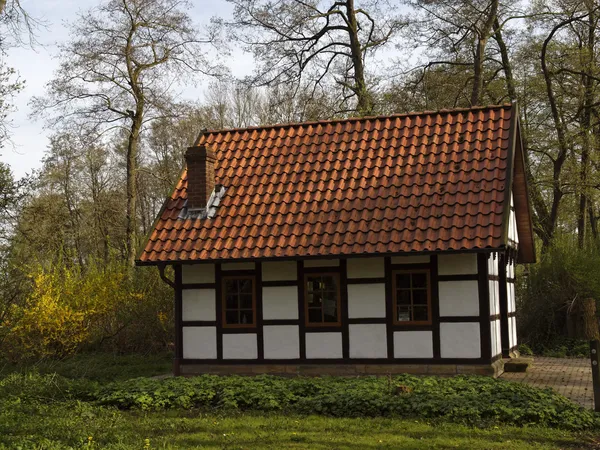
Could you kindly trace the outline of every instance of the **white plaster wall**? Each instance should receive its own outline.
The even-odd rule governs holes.
[[[433,358],[433,339],[431,331],[398,331],[393,333],[394,351],[394,358]]]
[[[500,323],[499,319],[494,321],[491,321],[490,325],[491,337],[491,348],[492,352],[491,353],[493,357],[501,353],[501,342],[500,327]]]
[[[508,264],[507,265],[507,278],[515,278],[515,268],[514,261],[513,261]]]
[[[281,286],[277,287],[263,287],[263,319],[269,320],[274,319],[298,319],[298,288],[295,286]]]
[[[276,326],[264,326],[263,330],[264,346],[264,355],[265,359],[299,359],[299,327],[296,325],[278,325]]]
[[[509,313],[514,312],[516,311],[515,292],[514,283],[507,283],[507,293],[508,311]]]
[[[509,317],[509,322],[508,320],[509,328],[509,342],[510,348],[512,348],[518,345],[517,337],[516,322],[516,317]]]
[[[182,284],[203,283],[215,283],[215,272],[213,264],[197,264],[195,265],[182,265]]]
[[[488,283],[490,303],[490,315],[495,315],[500,313],[499,298],[499,281],[495,280],[489,280]]]
[[[497,340],[496,343],[496,350],[495,355],[500,355],[502,352],[501,331],[501,321],[496,319],[495,323]]]
[[[239,263],[226,263],[221,265],[221,269],[224,271],[235,270],[254,270],[255,268],[255,264],[251,262],[243,262]]]
[[[254,333],[245,333],[241,334],[223,334],[223,359],[255,359],[258,357],[257,346],[257,335]]]
[[[383,278],[385,275],[384,262],[384,258],[380,257],[376,258],[359,258],[349,259],[347,262],[347,278]]]
[[[207,320],[216,320],[216,293],[215,289],[182,289],[182,321]]]
[[[478,358],[481,356],[479,323],[440,323],[441,358]]]
[[[372,284],[366,284],[348,285],[348,312],[350,318],[385,318],[386,314],[385,305],[385,283],[374,283]]]
[[[339,266],[339,260],[337,259],[317,259],[313,260],[305,260],[304,263],[304,267],[328,267]]]
[[[473,253],[464,254],[446,254],[448,255],[440,254],[438,257],[438,271],[439,275],[450,275],[473,274],[477,274],[477,255]]]
[[[262,281],[282,281],[297,280],[297,265],[296,261],[281,261],[279,262],[266,262],[262,263]]]
[[[430,255],[416,255],[414,256],[395,256],[391,258],[391,264],[409,264],[426,263],[430,263]]]
[[[182,327],[182,336],[183,340],[182,344],[183,348],[183,359],[216,359],[217,356],[216,327]]]
[[[349,327],[349,350],[350,358],[387,358],[387,349],[386,324],[351,324]]]
[[[518,244],[519,240],[515,213],[512,209],[514,207],[513,196],[511,192],[511,201],[510,199],[511,210],[509,215],[509,225],[508,236],[509,240],[514,242]]]
[[[440,316],[475,316],[479,315],[479,300],[478,283],[474,280],[462,280],[458,281],[439,281],[439,290]]]
[[[338,359],[343,357],[342,344],[342,334],[339,332],[314,332],[305,334],[306,355],[307,359]]]
[[[488,260],[488,274],[491,275],[498,275],[499,273],[498,268],[499,258],[497,253],[494,253],[489,255]]]

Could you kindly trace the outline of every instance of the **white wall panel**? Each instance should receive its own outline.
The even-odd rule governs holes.
[[[439,281],[439,302],[440,316],[475,316],[479,315],[479,300],[478,283],[474,280],[462,280],[458,281]]]
[[[384,258],[380,257],[376,258],[359,258],[349,259],[347,262],[347,274],[348,278],[383,278],[385,275],[384,262]]]
[[[338,359],[343,357],[342,348],[342,334],[339,332],[307,332],[305,336],[306,354],[307,359]]]
[[[203,283],[215,283],[215,272],[213,264],[201,264],[189,265],[185,264],[187,265],[182,265],[182,284]]]
[[[304,267],[330,267],[339,266],[339,260],[337,259],[317,259],[313,260],[305,260],[304,263]]]
[[[263,330],[264,346],[264,355],[265,359],[299,359],[299,327],[296,325],[278,325],[276,326],[264,326]]]
[[[297,280],[297,261],[280,261],[278,262],[266,262],[262,263],[262,281],[282,281]]]
[[[500,320],[494,320],[496,321],[491,321],[490,325],[491,337],[491,344],[492,356],[500,355],[501,351],[501,343],[500,324]]]
[[[518,244],[519,241],[517,225],[515,212],[511,210],[514,207],[513,196],[511,192],[511,198],[510,202],[511,206],[511,209],[509,216],[509,222],[508,237],[509,241],[512,241]]]
[[[235,270],[254,270],[255,268],[255,264],[251,262],[242,262],[238,263],[226,263],[221,265],[221,269],[224,271]]]
[[[480,340],[480,332],[479,323],[440,323],[441,358],[479,358],[481,355]]]
[[[215,289],[182,289],[182,321],[216,320],[216,293]]]
[[[395,256],[391,258],[391,264],[409,264],[426,263],[430,263],[430,255],[416,255],[414,256]]]
[[[516,322],[516,317],[509,317],[509,342],[510,348],[512,348],[518,345],[517,337]]]
[[[472,274],[478,274],[477,265],[477,255],[473,253],[464,253],[462,254],[446,254],[448,255],[440,254],[438,257],[438,271],[439,275],[449,275]]]
[[[350,324],[349,329],[350,358],[387,358],[387,349],[386,324]]]
[[[431,331],[398,331],[393,333],[394,341],[394,358],[433,358],[433,339]]]
[[[239,334],[223,334],[223,359],[255,359],[258,357],[257,344],[257,334],[253,333],[247,333]]]
[[[499,273],[498,268],[499,258],[497,253],[494,253],[489,255],[488,260],[488,275],[498,275]]]
[[[495,320],[497,321],[494,321],[496,329],[496,337],[497,335],[496,348],[495,355],[499,355],[502,353],[501,332],[501,321],[499,320]]]
[[[298,319],[298,288],[295,286],[280,286],[276,287],[263,287],[263,319],[269,320],[274,319]]]
[[[216,327],[186,327],[188,326],[182,328],[182,336],[183,340],[182,344],[183,348],[183,359],[216,359],[217,355],[217,350]]]
[[[489,292],[490,306],[490,315],[495,315],[500,313],[499,304],[499,281],[495,280],[489,280],[488,283]]]
[[[348,310],[350,318],[383,318],[386,316],[385,303],[385,283],[376,283],[372,284],[348,284]]]

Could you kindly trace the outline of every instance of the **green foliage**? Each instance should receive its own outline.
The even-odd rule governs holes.
[[[519,334],[521,341],[528,344],[536,354],[543,354],[544,349],[563,346],[557,341],[577,330],[569,330],[568,321],[569,311],[576,306],[578,301],[588,298],[600,299],[600,273],[597,269],[600,265],[600,249],[593,245],[580,250],[572,238],[564,237],[557,237],[554,244],[545,255],[541,256],[536,264],[529,265],[526,272],[517,277],[517,306]],[[558,349],[554,353],[566,356],[578,356],[582,352],[570,353],[574,346],[568,343],[565,353]]]
[[[82,353],[71,357],[60,360],[52,359],[44,359],[31,363],[21,361],[18,363],[0,362],[0,377],[15,373],[27,374],[32,372],[43,375],[48,374],[56,374],[66,378],[76,379],[81,378],[102,382],[125,380],[137,377],[148,377],[167,374],[172,370],[172,358],[171,354],[157,355],[124,355],[93,353]]]
[[[60,261],[47,267],[37,266],[30,269],[31,290],[23,304],[13,304],[5,322],[5,337],[0,343],[0,353],[13,360],[66,357],[84,349],[99,349],[122,352],[132,352],[165,351],[168,347],[172,333],[172,290],[160,280],[156,271],[149,269],[136,269],[134,273],[122,263],[110,261],[101,264],[89,263],[85,270]]]
[[[143,378],[106,383],[84,378],[69,379],[56,373],[41,374],[23,369],[0,377],[0,450],[22,448],[66,449],[92,447],[112,449],[151,448],[177,449],[182,448],[393,448],[548,449],[593,447],[598,417],[552,392],[483,377],[446,378],[403,376],[388,378],[284,378],[265,376],[251,378],[206,376],[190,378],[149,379]],[[138,373],[150,373],[165,362],[151,359],[145,366],[142,358],[105,356],[94,363],[91,357],[78,356],[62,363],[38,364],[36,370],[49,372],[53,369],[68,376],[101,379],[121,378],[117,372],[129,362]],[[103,371],[101,365],[111,363],[116,367]],[[91,366],[89,370],[75,368],[87,363]]]
[[[537,355],[547,357],[565,358],[570,357],[584,358],[589,357],[590,350],[588,341],[577,339],[562,337],[557,337],[548,342],[542,343],[533,343],[531,347],[525,344],[519,345],[519,350],[522,355]]]
[[[600,425],[598,417],[551,390],[542,390],[524,385],[489,378],[463,376],[450,378],[399,376],[389,380],[375,377],[353,378],[298,378],[290,379],[267,376],[248,378],[235,376],[223,377],[205,375],[192,378],[174,378],[162,380],[141,378],[108,384],[91,395],[99,404],[115,406],[124,409],[156,410],[174,408],[192,408],[271,412],[276,411],[308,415],[315,414],[337,417],[411,417],[425,419],[441,418],[471,425],[502,423],[522,426],[534,424],[575,430],[586,429]],[[394,392],[397,384],[406,387],[399,396]]]

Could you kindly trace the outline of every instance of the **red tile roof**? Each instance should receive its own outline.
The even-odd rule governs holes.
[[[139,259],[141,264],[177,261],[300,257],[490,249],[503,247],[503,216],[509,173],[514,110],[508,105],[478,108],[282,125],[205,132],[196,144],[210,146],[216,153],[216,181],[227,188],[214,219],[179,218],[186,201],[187,180],[185,170],[171,197],[167,201]]]

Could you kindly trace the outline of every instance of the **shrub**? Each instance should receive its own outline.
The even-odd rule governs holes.
[[[557,237],[553,245],[546,254],[540,256],[538,262],[519,269],[523,272],[517,278],[517,323],[519,330],[520,341],[529,345],[538,355],[543,347],[556,347],[554,354],[563,355],[562,351],[554,342],[566,336],[575,337],[580,330],[575,321],[573,312],[582,306],[581,301],[590,298],[600,300],[600,273],[597,269],[600,265],[600,248],[594,244],[582,249],[578,248],[573,238]]]
[[[235,376],[223,377],[205,375],[193,378],[149,379],[136,379],[109,384],[91,394],[95,401],[103,405],[112,405],[120,408],[149,410],[171,408],[188,408],[267,411],[281,411],[289,413],[316,414],[338,417],[367,417],[388,416],[430,419],[443,418],[472,425],[502,423],[522,426],[532,424],[578,430],[600,425],[599,417],[549,389],[543,390],[516,383],[488,378],[460,376],[451,378],[419,377],[404,375],[386,379],[373,377],[355,378],[298,378],[290,379],[267,376],[248,378]]]
[[[12,322],[4,326],[6,336],[0,343],[0,352],[13,361],[34,358],[60,358],[71,355],[82,349],[101,349],[122,352],[134,352],[163,351],[168,347],[172,333],[172,290],[161,281],[155,271],[148,269],[137,269],[133,272],[123,264],[116,261],[103,264],[89,263],[84,271],[78,266],[68,266],[60,262],[48,268],[40,267],[31,269],[31,291],[22,305],[14,304],[10,315]]]

